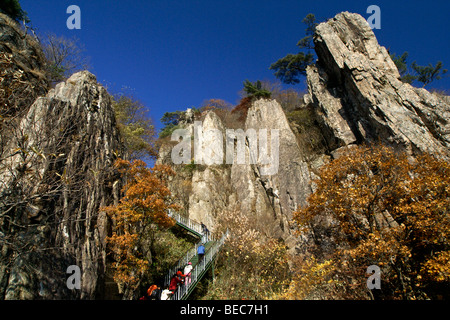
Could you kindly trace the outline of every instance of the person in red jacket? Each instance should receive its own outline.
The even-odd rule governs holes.
[[[177,289],[179,284],[183,282],[185,275],[179,270],[171,279],[169,287],[169,290],[174,294]]]

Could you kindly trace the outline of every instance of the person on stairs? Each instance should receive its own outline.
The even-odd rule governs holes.
[[[176,274],[172,276],[169,286],[169,289],[172,293],[173,294],[175,293],[177,289],[179,284],[183,283],[184,277],[184,275],[179,269]]]
[[[169,289],[166,289],[162,291],[161,296],[161,300],[168,300],[170,297],[172,293]]]
[[[147,295],[149,298],[149,300],[161,300],[161,292],[162,292],[160,288],[156,285],[151,285],[147,291]]]
[[[198,262],[199,264],[202,260],[204,256],[205,252],[205,248],[203,243],[201,243],[197,250],[198,256]]]
[[[203,236],[204,234],[203,238],[205,242],[208,241],[209,233],[209,231],[205,224],[204,225],[202,221],[201,223],[201,225]]]
[[[189,285],[191,282],[191,272],[193,268],[192,264],[193,263],[189,262],[188,263],[185,267],[183,271],[183,272],[185,276],[185,285]]]
[[[142,296],[139,300],[161,300],[161,289],[156,285],[151,285],[147,290],[146,295]]]

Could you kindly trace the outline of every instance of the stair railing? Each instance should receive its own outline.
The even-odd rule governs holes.
[[[203,229],[200,223],[189,218],[181,215],[181,214],[172,210],[169,210],[168,215],[169,217],[173,218],[179,223],[199,234],[203,234]]]
[[[195,287],[198,281],[200,281],[206,270],[212,263],[224,242],[228,236],[228,230],[218,241],[216,241],[213,245],[205,254],[201,261],[198,262],[191,272],[190,281],[180,285],[174,294],[169,298],[172,300],[181,300],[189,295]]]
[[[200,244],[205,243],[211,241],[216,241],[217,237],[214,233],[209,232],[205,235],[201,226],[201,224],[193,220],[183,216],[176,212],[169,210],[168,216],[173,218],[179,223],[192,230],[202,235],[202,237],[200,241],[196,243],[194,247],[189,250],[183,257],[179,259],[177,263],[171,268],[169,270],[165,277],[164,282],[164,286],[167,287],[170,283],[171,278],[180,268],[184,268],[188,263],[197,253],[198,248]]]

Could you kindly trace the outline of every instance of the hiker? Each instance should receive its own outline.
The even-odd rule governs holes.
[[[188,263],[185,267],[183,272],[185,276],[185,285],[187,285],[191,283],[191,272],[193,268],[192,264],[193,263],[189,262]]]
[[[205,248],[203,243],[201,243],[197,250],[198,256],[198,262],[200,263],[202,260],[204,256],[205,252]]]
[[[172,293],[173,294],[175,293],[177,289],[179,284],[183,282],[183,280],[184,276],[180,270],[178,270],[176,274],[172,276],[169,287],[169,289]]]
[[[209,233],[209,231],[205,224],[204,225],[202,221],[201,223],[202,232],[204,235],[204,241],[207,241]]]
[[[161,300],[161,291],[160,287],[156,286],[157,285],[151,285],[147,291],[147,295],[149,300]]]
[[[183,273],[183,269],[181,268],[179,268],[176,274],[181,280],[181,282],[184,282],[185,278],[185,274]]]
[[[156,285],[151,285],[147,290],[146,295],[143,296],[138,299],[141,300],[152,300],[151,297],[152,292],[154,292],[157,287]]]
[[[148,297],[151,296],[152,292],[156,289],[157,289],[157,285],[151,285],[147,290],[147,295]]]
[[[162,291],[161,294],[161,299],[159,300],[168,300],[172,293],[169,289],[166,289]]]

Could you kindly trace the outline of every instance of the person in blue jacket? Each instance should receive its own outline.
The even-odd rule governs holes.
[[[202,260],[205,253],[205,248],[203,243],[201,243],[201,244],[198,248],[197,252],[198,254],[198,259],[199,257],[198,262],[200,262]]]

